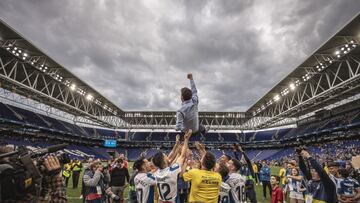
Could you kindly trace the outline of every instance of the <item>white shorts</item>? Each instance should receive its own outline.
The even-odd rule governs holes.
[[[300,200],[304,200],[304,196],[302,192],[300,192],[290,191],[289,198]]]

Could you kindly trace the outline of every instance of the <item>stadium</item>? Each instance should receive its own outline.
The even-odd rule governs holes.
[[[198,111],[198,123],[206,128],[206,132],[191,135],[188,146],[196,160],[201,161],[198,142],[204,145],[206,152],[211,152],[218,161],[225,155],[233,157],[236,146],[240,146],[253,165],[260,165],[264,162],[270,166],[272,175],[278,175],[285,164],[298,161],[298,150],[304,149],[326,168],[331,161],[341,168],[353,167],[354,179],[359,180],[359,170],[360,140],[360,14],[358,13],[296,67],[278,82],[245,111]],[[175,108],[164,111],[143,111],[140,105],[137,112],[124,110],[96,88],[91,86],[71,71],[71,67],[64,67],[48,55],[45,50],[29,40],[4,20],[0,20],[0,125],[1,144],[16,148],[25,146],[29,150],[34,151],[65,142],[68,146],[60,151],[67,154],[71,160],[80,160],[83,166],[91,164],[88,160],[101,160],[105,169],[111,167],[119,157],[130,164],[126,166],[131,174],[133,170],[133,163],[141,157],[151,160],[160,150],[166,154],[170,153],[177,142],[177,135],[180,134],[180,141],[184,140],[186,132],[175,131],[179,116]],[[77,187],[73,186],[73,175],[68,176],[67,195],[67,202],[85,202],[82,192],[84,169],[82,167]],[[264,198],[262,181],[256,177],[252,179],[257,202],[271,202],[271,192]],[[125,188],[124,201],[130,202],[129,190],[132,186]],[[354,190],[359,199],[352,202],[360,201],[360,187]],[[201,85],[197,85],[201,106]],[[285,194],[285,200],[291,202],[289,194]],[[195,81],[199,75],[193,75]],[[62,173],[66,169],[62,165]]]

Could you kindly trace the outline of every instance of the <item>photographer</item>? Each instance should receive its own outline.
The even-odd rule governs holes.
[[[124,201],[123,199],[124,195],[123,194],[125,189],[128,185],[130,177],[129,176],[129,172],[127,168],[125,168],[123,159],[119,159],[116,161],[117,165],[112,169],[110,176],[110,184],[111,190],[115,195],[119,196],[122,202]]]
[[[109,174],[103,172],[103,167],[100,161],[93,161],[87,169],[85,170],[83,179],[84,185],[84,194],[85,202],[88,203],[102,203],[106,201],[106,197],[105,192],[106,187],[105,182],[108,182],[109,178]]]
[[[0,201],[4,203],[34,203],[63,203],[67,202],[66,189],[63,183],[62,175],[60,173],[60,169],[61,167],[58,158],[55,156],[46,156],[42,161],[40,166],[42,174],[41,187],[39,191],[34,190],[34,184],[28,181],[28,179],[23,182],[17,182],[11,174],[7,174],[7,170],[1,170],[0,176],[1,190],[1,197]],[[1,168],[6,165],[12,165],[13,161],[8,157],[0,160],[0,166]],[[10,147],[6,146],[2,146],[0,149],[0,154],[11,152],[14,150]],[[27,185],[31,183],[31,186]]]
[[[321,165],[317,163],[315,159],[310,155],[308,151],[302,149],[297,151],[299,154],[299,166],[305,178],[308,182],[307,183],[306,198],[306,202],[322,202],[333,203],[337,202],[336,187],[332,180],[321,166]],[[312,168],[309,170],[307,167],[304,159],[310,162],[309,163]]]

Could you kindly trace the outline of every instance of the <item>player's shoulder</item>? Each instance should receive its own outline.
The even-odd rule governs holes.
[[[200,173],[202,170],[195,168],[191,169],[187,172],[194,173]]]
[[[146,173],[145,175],[147,179],[148,178],[155,180],[154,174],[150,173]]]
[[[176,162],[177,163],[175,163],[170,166],[169,166],[167,170],[170,172],[176,171],[176,170],[180,169],[181,165],[180,164]]]
[[[345,179],[344,178],[342,182],[347,182],[355,185],[359,185],[359,182],[355,179],[351,177],[349,177]]]
[[[220,186],[222,189],[223,190],[229,191],[231,188],[231,187],[228,183],[224,182],[221,182],[221,186]]]

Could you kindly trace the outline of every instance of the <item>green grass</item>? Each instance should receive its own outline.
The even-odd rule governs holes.
[[[81,172],[78,188],[74,189],[72,187],[72,178],[70,178],[67,190],[67,194],[69,198],[68,201],[70,203],[82,203],[82,200],[78,197],[80,197],[81,189],[81,182],[82,174]],[[267,198],[265,199],[263,199],[262,194],[262,187],[259,183],[259,185],[255,185],[255,189],[257,197],[258,202],[270,202],[270,198],[268,192],[267,194]],[[271,170],[271,174],[274,175],[278,175],[280,168],[278,167],[272,167]],[[129,172],[131,173],[133,162],[130,162],[129,165]],[[125,196],[126,199],[128,195],[128,189],[127,187],[124,194]],[[287,202],[289,202],[288,199]]]

